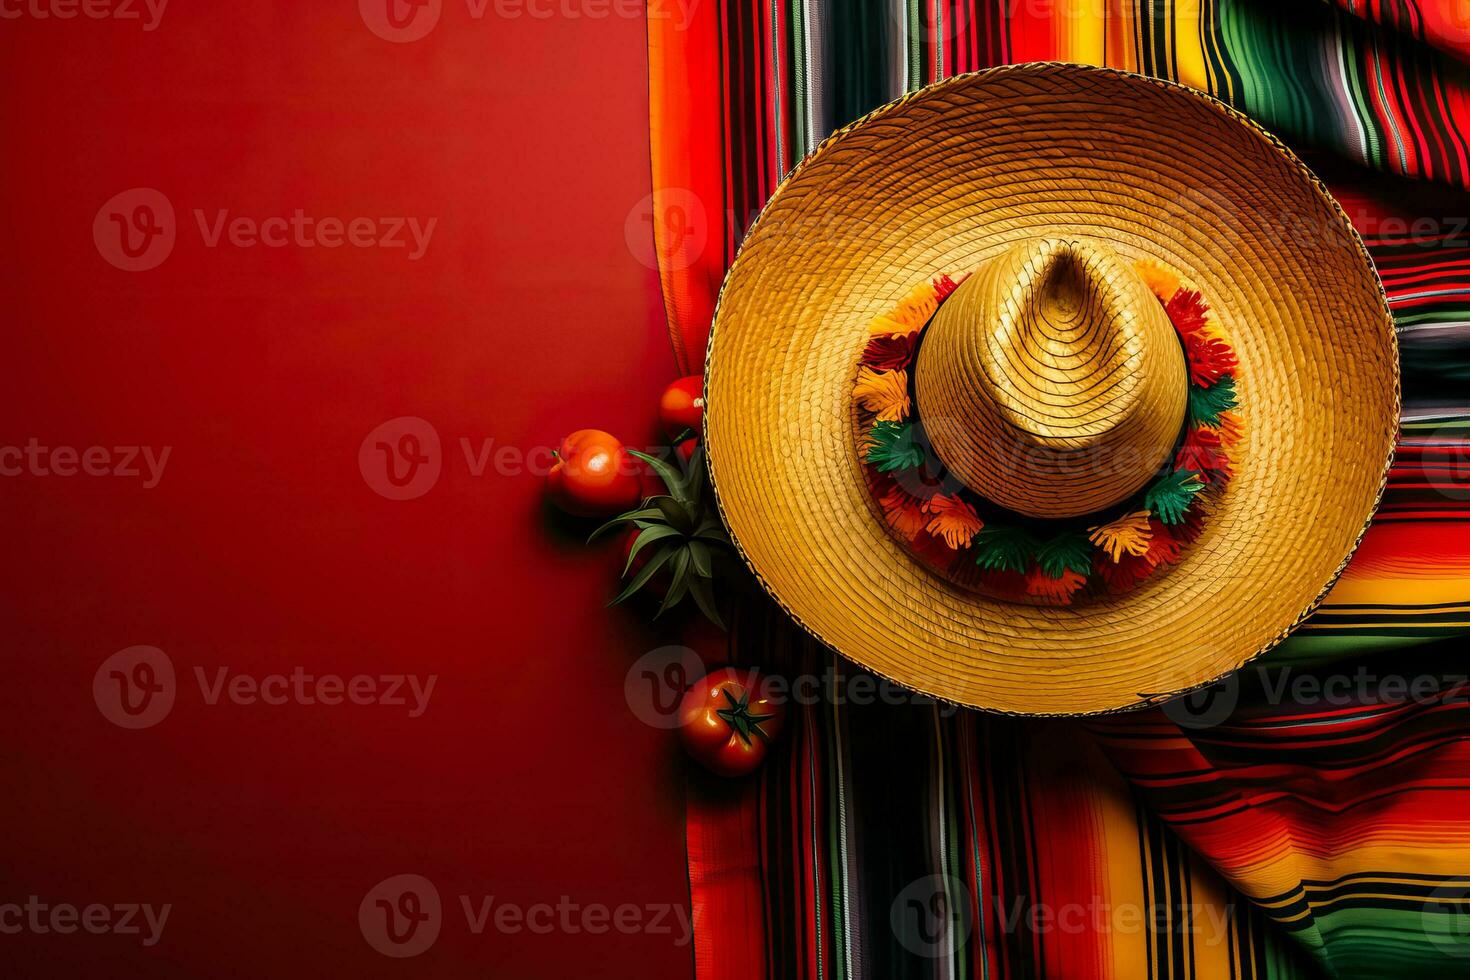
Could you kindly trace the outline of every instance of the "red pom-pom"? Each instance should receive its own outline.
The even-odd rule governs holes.
[[[986,570],[979,573],[979,581],[984,590],[993,595],[1007,599],[1019,599],[1027,596],[1027,583],[1025,575],[1010,570]]]
[[[1216,430],[1206,427],[1196,427],[1189,431],[1175,459],[1175,470],[1188,469],[1201,473],[1208,482],[1215,482],[1216,477],[1228,479],[1231,474],[1231,463],[1228,453],[1224,450],[1220,433]]]
[[[1202,331],[1195,331],[1185,335],[1185,351],[1192,384],[1202,387],[1210,387],[1219,381],[1222,376],[1233,371],[1238,363],[1232,348],[1225,342]]]
[[[915,335],[906,335],[898,337],[882,336],[871,339],[864,350],[861,360],[863,364],[880,371],[902,369],[908,366],[913,356],[913,343]]]
[[[962,275],[957,282],[945,273],[933,280],[933,284],[941,303],[958,288],[959,284],[964,282],[968,275]]]
[[[1149,550],[1142,556],[1149,565],[1155,567],[1174,564],[1179,560],[1181,547],[1167,526],[1156,520],[1149,519],[1150,531]]]
[[[1177,332],[1183,336],[1187,336],[1205,328],[1209,308],[1198,291],[1185,288],[1178,289],[1165,306],[1165,310]]]
[[[1099,561],[1095,565],[1108,589],[1115,594],[1129,591],[1146,578],[1154,571],[1155,566],[1149,563],[1146,556],[1134,556],[1125,554],[1119,562]]]

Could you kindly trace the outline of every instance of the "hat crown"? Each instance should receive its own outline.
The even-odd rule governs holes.
[[[1062,518],[1091,513],[1122,501],[1142,488],[1172,453],[1184,419],[1188,387],[1183,351],[1163,307],[1135,269],[1101,242],[1082,239],[1034,239],[1018,243],[977,270],[941,307],[927,330],[916,368],[916,396],[932,446],[949,471],[975,492],[1015,512],[1039,518]]]

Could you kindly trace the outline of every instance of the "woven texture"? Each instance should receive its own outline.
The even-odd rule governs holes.
[[[824,144],[783,184],[754,226],[726,281],[709,350],[707,431],[714,482],[732,533],[767,588],[817,638],[878,673],[948,700],[1010,713],[1091,713],[1131,707],[1211,681],[1278,643],[1320,600],[1358,541],[1380,494],[1398,419],[1397,357],[1389,313],[1371,264],[1339,208],[1292,155],[1243,118],[1197,92],[1117,72],[1045,63],[994,70],[943,82],[877,111]],[[1242,412],[1250,421],[1235,479],[1178,567],[1122,598],[1073,609],[1018,606],[960,590],[916,565],[888,535],[860,477],[850,392],[868,321],[895,304],[907,288],[940,273],[964,274],[1027,240],[1070,236],[1101,239],[1129,263],[1151,258],[1175,269],[1207,296],[1240,357]],[[1283,237],[1282,219],[1311,233]]]
[[[1166,314],[1141,277],[1101,242],[1035,239],[1020,242],[976,271],[941,308],[927,332],[916,378],[918,404],[935,451],[952,473],[980,495],[1011,510],[1035,517],[1068,517],[1103,510],[1138,491],[1170,454],[1184,418],[1187,384],[1182,349]]]

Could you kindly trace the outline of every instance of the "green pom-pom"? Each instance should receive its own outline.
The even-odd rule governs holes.
[[[1091,571],[1093,546],[1086,536],[1075,532],[1058,536],[1043,544],[1037,551],[1037,561],[1043,573],[1050,578],[1059,580],[1067,569],[1086,577]]]
[[[1149,488],[1144,499],[1144,506],[1155,517],[1165,525],[1176,525],[1182,522],[1195,497],[1206,485],[1195,470],[1181,469],[1162,477]]]
[[[1211,426],[1218,425],[1222,413],[1234,408],[1237,404],[1234,376],[1227,374],[1221,376],[1214,385],[1207,387],[1190,386],[1188,392],[1188,410],[1194,425]]]
[[[972,540],[976,564],[987,570],[1001,570],[1024,573],[1028,570],[1037,548],[1037,541],[1030,533],[1018,527],[999,525],[986,525]]]
[[[916,442],[912,423],[898,423],[890,421],[879,421],[870,432],[870,445],[865,459],[880,471],[885,473],[916,468],[923,463],[925,456],[924,448]]]

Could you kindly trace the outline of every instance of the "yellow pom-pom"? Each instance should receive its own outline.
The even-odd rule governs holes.
[[[1181,278],[1170,268],[1154,260],[1143,260],[1136,265],[1137,270],[1148,286],[1161,301],[1167,303],[1182,286]]]
[[[879,421],[901,422],[908,414],[910,409],[907,372],[900,370],[878,372],[863,365],[859,370],[857,381],[854,388],[854,396],[861,407],[875,414]]]
[[[1114,563],[1118,563],[1123,555],[1142,556],[1148,552],[1151,534],[1148,511],[1137,511],[1123,516],[1107,524],[1089,529],[1089,539],[1108,554]]]

